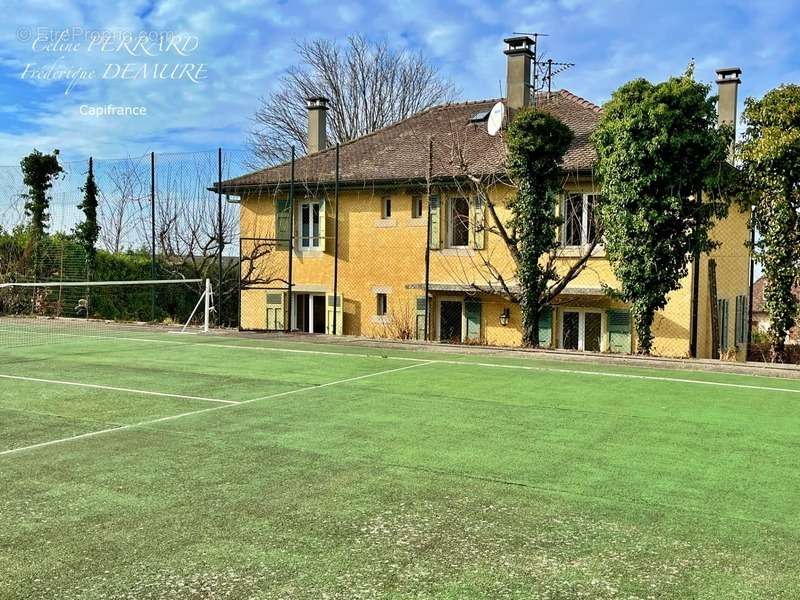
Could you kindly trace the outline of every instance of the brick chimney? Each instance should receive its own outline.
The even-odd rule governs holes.
[[[534,43],[533,39],[527,36],[519,36],[503,39],[507,46],[504,52],[507,56],[507,83],[506,104],[509,109],[514,110],[528,107],[531,102],[531,91],[530,87],[532,50]]]
[[[308,122],[307,138],[308,154],[312,154],[318,152],[327,148],[327,119],[326,115],[328,108],[328,99],[321,96],[307,98]]]
[[[738,89],[741,82],[740,77],[742,70],[737,67],[723,68],[717,69],[718,101],[718,125],[732,125],[734,129],[734,135],[736,128],[737,106]],[[733,141],[729,150],[728,160],[733,163],[734,157],[735,145],[735,141]]]

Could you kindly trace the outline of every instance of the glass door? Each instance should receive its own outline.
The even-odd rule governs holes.
[[[580,313],[576,311],[565,311],[563,314],[562,339],[562,347],[568,349],[579,350],[580,334]]]

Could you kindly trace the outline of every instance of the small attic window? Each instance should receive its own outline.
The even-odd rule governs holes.
[[[474,114],[468,121],[472,123],[477,123],[482,122],[487,120],[489,115],[491,111],[487,110],[485,111],[480,111]]]

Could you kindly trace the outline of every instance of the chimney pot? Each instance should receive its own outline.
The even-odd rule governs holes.
[[[718,125],[732,125],[734,132],[734,139],[736,130],[738,88],[741,82],[740,76],[742,72],[739,67],[728,67],[717,69],[718,101]],[[734,161],[735,143],[735,139],[731,143],[728,156],[728,160],[732,163]]]
[[[315,96],[306,98],[307,109],[308,113],[308,124],[307,139],[308,153],[311,154],[318,152],[327,148],[327,122],[328,98],[321,96]]]
[[[534,55],[532,50],[535,46],[534,40],[528,36],[517,36],[503,39],[507,46],[504,52],[507,56],[507,90],[506,97],[507,107],[512,110],[524,108],[530,105],[531,95],[530,85],[531,69],[531,60]]]

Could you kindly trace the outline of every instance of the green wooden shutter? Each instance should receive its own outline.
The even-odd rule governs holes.
[[[423,340],[425,336],[425,296],[416,297],[415,324],[416,322],[416,339]]]
[[[330,294],[326,296],[326,332],[329,336],[334,334],[333,328],[334,310],[336,314],[336,335],[343,335],[343,318],[342,307],[343,299],[342,294],[338,294],[335,296]]]
[[[631,325],[630,312],[627,310],[609,310],[607,313],[607,323],[609,339],[608,347],[611,352],[631,353]]]
[[[277,199],[275,202],[276,215],[275,230],[275,236],[277,239],[277,249],[288,249],[290,242],[290,203],[288,199]]]
[[[719,346],[721,351],[725,351],[729,348],[728,339],[729,317],[729,301],[726,299],[719,299],[718,302],[719,326]]]
[[[441,228],[440,224],[441,218],[441,201],[439,195],[431,195],[429,198],[429,208],[430,230],[429,247],[432,249],[439,249],[441,245]]]
[[[538,324],[538,332],[539,346],[543,348],[548,348],[552,346],[552,323],[553,311],[552,307],[545,307],[540,312]]]
[[[319,247],[323,252],[327,251],[327,235],[326,237],[327,226],[326,228],[328,218],[327,215],[327,205],[330,204],[324,197],[319,200]]]
[[[472,199],[472,220],[470,232],[472,239],[472,247],[476,250],[481,250],[485,249],[485,199],[480,193]]]
[[[741,343],[742,322],[742,296],[736,296],[735,301],[735,312],[734,317],[735,321],[734,332],[734,343],[737,345]]]
[[[284,323],[285,323],[284,292],[266,292],[266,325],[265,329],[276,331],[285,329]]]
[[[466,326],[465,339],[477,341],[481,341],[481,303],[479,298],[467,297],[464,302],[464,307],[466,322]]]
[[[735,345],[745,344],[747,340],[749,313],[748,306],[749,298],[744,295],[738,295],[736,298],[735,325]]]

